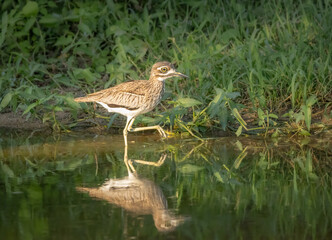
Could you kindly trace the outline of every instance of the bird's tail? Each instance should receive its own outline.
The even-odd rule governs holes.
[[[75,98],[74,101],[79,102],[91,102],[91,99],[87,97],[77,97],[79,98]]]

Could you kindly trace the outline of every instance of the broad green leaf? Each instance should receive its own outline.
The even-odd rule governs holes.
[[[306,104],[309,108],[310,107],[316,103],[317,101],[317,99],[315,95],[311,96],[307,99]]]
[[[23,30],[23,31],[27,36],[29,32],[32,27],[35,23],[36,21],[36,17],[30,17],[25,23]]]
[[[300,133],[301,135],[306,136],[310,136],[311,134],[307,131],[303,129],[300,131]]]
[[[88,25],[84,24],[85,23],[81,23],[78,25],[78,29],[83,33],[88,35],[92,35],[90,34],[92,33],[91,30]]]
[[[60,20],[61,22],[62,20],[61,16],[54,14],[52,15],[48,14],[50,15],[46,15],[42,17],[39,21],[39,23],[44,24],[50,25],[54,24],[58,24]]]
[[[272,118],[278,119],[278,116],[274,114],[269,114],[269,117]]]
[[[78,69],[74,69],[73,72],[74,76],[79,79],[84,79],[88,81],[89,82],[91,82],[95,80],[95,78],[93,74],[88,68],[84,69],[82,69],[76,68]]]
[[[61,107],[57,106],[56,105],[53,109],[54,112],[63,112],[63,109]]]
[[[37,102],[35,102],[31,104],[27,107],[23,113],[23,115],[24,115],[29,112],[30,112],[30,110],[37,106],[39,104],[38,100]]]
[[[242,132],[242,126],[239,126],[239,128],[237,130],[235,134],[237,135],[235,136],[240,136]]]
[[[228,43],[230,39],[235,38],[238,36],[238,31],[235,29],[229,29],[225,31],[221,34],[220,38],[222,42],[227,43]]]
[[[201,102],[195,99],[191,98],[179,98],[176,102],[182,106],[185,107],[191,107],[202,104]]]
[[[310,131],[311,121],[311,107],[303,105],[302,104],[301,108],[304,114],[304,119],[308,130]]]
[[[0,106],[0,110],[4,108],[8,105],[11,100],[13,95],[12,92],[8,92],[4,97],[1,102]]]
[[[37,14],[39,10],[38,3],[34,1],[28,1],[21,11],[23,15],[29,17],[27,16],[37,15]]]
[[[294,113],[294,117],[296,122],[297,123],[303,120],[304,120],[304,116],[303,113]]]
[[[217,104],[218,103],[222,100],[223,100],[223,96],[224,92],[223,90],[219,88],[215,88],[216,92],[216,96],[214,98],[212,102],[213,103]]]
[[[64,37],[66,36],[60,36],[57,40],[55,44],[55,46],[65,46],[71,43],[73,39],[72,36]]]
[[[265,113],[264,115],[263,109],[262,111],[259,107],[258,110],[259,111],[257,111],[259,119],[264,119]]]

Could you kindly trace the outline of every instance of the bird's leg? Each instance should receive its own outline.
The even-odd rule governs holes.
[[[158,125],[145,127],[132,128],[133,122],[135,121],[131,121],[128,126],[127,129],[130,132],[135,132],[147,130],[151,130],[153,129],[157,130],[162,137],[166,138],[167,136],[167,135],[163,129]]]
[[[128,129],[131,129],[131,125],[132,125],[135,119],[136,118],[128,117],[127,116],[127,121],[124,129],[123,130],[123,134],[124,138],[125,146],[128,146],[127,137],[129,131],[131,131]]]

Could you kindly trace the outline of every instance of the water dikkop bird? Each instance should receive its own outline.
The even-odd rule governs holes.
[[[143,127],[133,128],[132,127],[134,121],[137,116],[148,112],[154,109],[159,104],[164,93],[165,85],[165,80],[172,77],[183,77],[188,78],[188,76],[178,72],[171,63],[164,61],[155,63],[152,67],[149,80],[139,80],[124,82],[113,87],[90,94],[84,97],[75,98],[75,102],[95,102],[106,108],[110,112],[118,113],[127,117],[125,128],[123,130],[125,144],[127,147],[127,138],[128,132],[135,132],[154,129],[157,130],[162,137],[167,137],[166,133],[159,125]]]

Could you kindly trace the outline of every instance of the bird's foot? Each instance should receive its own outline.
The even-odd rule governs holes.
[[[157,129],[159,133],[163,138],[167,138],[168,137],[168,133],[167,135],[166,133],[159,125]]]

